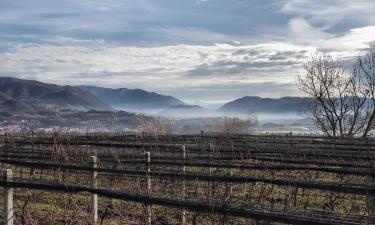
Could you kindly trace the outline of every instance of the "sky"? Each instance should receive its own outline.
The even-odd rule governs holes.
[[[369,0],[171,0],[0,0],[0,76],[8,76],[66,85],[92,85],[115,88],[138,88],[174,96],[192,104],[211,105],[220,104],[244,96],[276,97],[301,95],[295,84],[297,74],[303,73],[302,64],[312,55],[318,52],[327,52],[346,60],[357,56],[375,40],[375,0]]]

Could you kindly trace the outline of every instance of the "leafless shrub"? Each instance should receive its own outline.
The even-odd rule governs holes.
[[[138,128],[140,132],[148,134],[171,134],[173,131],[173,125],[168,120],[160,118],[146,118],[148,119],[143,118],[139,118],[138,121]]]
[[[249,117],[245,119],[243,119],[235,117],[224,117],[222,123],[217,125],[216,132],[222,133],[233,134],[244,134],[248,133],[250,128],[255,126],[259,123],[256,117]]]

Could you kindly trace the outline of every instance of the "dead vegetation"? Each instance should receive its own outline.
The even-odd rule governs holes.
[[[238,134],[164,135],[116,134],[106,135],[102,134],[74,136],[54,133],[45,135],[25,136],[20,135],[3,137],[0,158],[3,167],[13,168],[15,179],[26,183],[15,191],[16,224],[90,224],[90,193],[69,191],[72,184],[78,187],[90,187],[91,168],[90,160],[92,155],[98,156],[98,187],[104,191],[105,195],[99,195],[99,224],[145,224],[147,216],[144,209],[148,195],[153,198],[151,218],[153,224],[181,224],[181,209],[186,206],[186,221],[190,224],[300,224],[307,221],[317,224],[324,224],[327,219],[332,224],[346,224],[350,220],[359,225],[372,218],[367,217],[372,207],[367,185],[372,182],[368,176],[375,150],[371,141],[344,139],[330,139],[319,137],[257,136]],[[35,190],[35,185],[46,184],[49,190]],[[146,164],[144,152],[151,152],[151,162]],[[186,147],[186,158],[182,158],[182,145]],[[54,191],[57,185],[61,185],[63,193]],[[147,179],[151,179],[151,190],[147,189]],[[30,183],[34,185],[33,189],[28,188]],[[145,173],[149,167],[151,173]],[[183,173],[182,166],[187,169]]]

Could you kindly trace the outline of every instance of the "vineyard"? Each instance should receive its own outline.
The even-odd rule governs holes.
[[[227,135],[221,134],[175,135],[117,134],[94,134],[76,135],[56,133],[52,134],[7,134],[0,137],[0,162],[3,175],[0,181],[0,185],[7,193],[14,192],[13,200],[14,208],[2,211],[2,221],[12,220],[16,224],[148,224],[255,224],[259,225],[278,224],[303,224],[330,225],[375,224],[375,140],[369,140],[280,135]],[[9,207],[9,203],[5,199],[0,202],[1,206]],[[9,210],[13,213],[9,219]],[[9,178],[10,168],[12,173]]]

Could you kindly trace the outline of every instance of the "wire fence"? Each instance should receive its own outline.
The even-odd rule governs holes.
[[[317,136],[237,135],[208,134],[194,135],[102,134],[30,134],[7,134],[0,137],[0,163],[3,168],[11,168],[13,172],[13,181],[0,180],[0,187],[15,188],[15,223],[22,224],[92,224],[93,196],[99,196],[95,223],[100,224],[291,224],[375,224],[375,194],[374,175],[375,141],[370,139],[337,139]],[[96,157],[97,161],[93,167],[92,156]],[[66,214],[70,214],[70,220],[65,218]],[[93,173],[96,182],[93,187]]]

